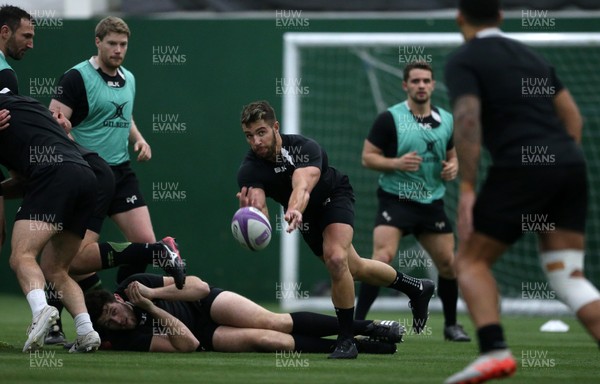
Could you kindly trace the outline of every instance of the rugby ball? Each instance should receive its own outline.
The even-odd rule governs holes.
[[[236,211],[232,219],[231,228],[234,238],[244,247],[253,251],[258,251],[267,247],[271,239],[272,229],[268,219],[259,209],[252,207],[243,207]]]

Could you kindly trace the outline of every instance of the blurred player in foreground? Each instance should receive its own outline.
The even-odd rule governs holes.
[[[471,364],[448,379],[445,383],[478,383],[491,379],[512,375],[516,369],[516,362],[506,344],[499,318],[498,291],[490,266],[524,233],[524,228],[543,228],[538,233],[541,266],[558,298],[573,310],[583,325],[596,340],[600,340],[600,293],[584,276],[584,235],[587,206],[587,181],[585,161],[581,147],[582,118],[572,96],[559,80],[553,67],[531,49],[516,41],[504,37],[498,27],[502,19],[499,1],[460,0],[457,21],[466,43],[451,56],[446,66],[446,80],[453,108],[456,147],[461,166],[458,217],[459,248],[456,262],[459,284],[477,331],[481,355]],[[475,191],[478,165],[482,142],[491,154],[493,164],[477,196]],[[545,86],[532,87],[522,86],[532,79]],[[541,150],[550,156],[535,156]]]

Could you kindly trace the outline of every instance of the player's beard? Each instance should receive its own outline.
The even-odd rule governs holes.
[[[260,154],[255,152],[255,154],[259,157],[269,161],[276,162],[277,154],[277,138],[275,132],[275,131],[272,127],[272,131],[273,139],[271,144],[267,147],[262,147],[265,149],[264,154]]]
[[[124,60],[124,56],[116,57],[112,56],[111,52],[106,51],[102,52],[102,50],[97,57],[97,60],[102,62],[103,66],[107,68],[110,71],[116,71],[121,65]]]
[[[15,37],[16,36],[12,35],[7,42],[6,47],[6,53],[8,57],[10,57],[15,60],[21,60],[24,55],[26,50],[19,50],[17,46]]]
[[[411,97],[412,101],[416,104],[425,104],[429,102],[430,98],[430,96],[426,94],[424,98],[419,98],[417,94],[416,93],[414,97]]]
[[[265,155],[265,158],[271,161],[276,162],[277,142],[273,129],[273,141],[271,145],[269,146],[267,151]]]

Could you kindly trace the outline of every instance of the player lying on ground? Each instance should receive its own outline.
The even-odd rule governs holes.
[[[187,276],[186,285],[182,290],[177,290],[171,277],[148,274],[136,274],[127,279],[119,286],[114,294],[104,290],[86,293],[85,300],[93,322],[102,334],[103,348],[121,350],[160,352],[190,352],[194,351],[249,352],[297,351],[309,353],[329,353],[335,348],[336,340],[322,338],[339,333],[337,317],[307,312],[279,314],[271,312],[248,299],[233,292],[211,287],[196,276]],[[396,343],[401,342],[405,330],[396,321],[380,321],[360,320],[354,322],[354,334],[365,336],[356,338],[357,347],[366,353],[393,354],[396,350]]]

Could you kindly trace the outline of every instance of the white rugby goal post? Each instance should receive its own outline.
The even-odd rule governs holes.
[[[300,133],[315,138],[326,147],[332,165],[350,175],[357,197],[355,235],[355,245],[364,257],[370,257],[370,238],[372,231],[372,220],[365,220],[363,215],[373,214],[376,209],[373,200],[375,187],[372,183],[375,172],[360,168],[360,147],[377,113],[405,98],[400,86],[404,64],[414,59],[431,61],[437,82],[432,102],[448,110],[448,102],[443,80],[443,65],[448,54],[464,42],[460,33],[285,33],[284,38],[284,80],[289,84],[302,85],[301,89],[309,92],[283,92],[282,129],[284,133]],[[600,98],[596,93],[600,88],[600,76],[595,72],[600,58],[600,33],[507,33],[508,37],[519,40],[541,51],[556,67],[560,77],[573,94],[587,120],[584,136],[584,145],[588,162],[591,189],[586,274],[596,285],[600,284],[600,266],[589,263],[592,255],[600,255],[600,208],[593,202],[599,200],[595,191],[600,184]],[[568,308],[557,300],[545,281],[537,260],[534,236],[526,236],[506,253],[494,269],[503,297],[502,312],[553,315],[569,313]],[[279,294],[281,307],[287,311],[303,309],[332,310],[331,297],[313,297],[293,291],[301,284],[299,235],[296,230],[293,234],[282,233],[280,245],[280,287],[284,292]],[[407,297],[379,297],[373,306],[372,310],[407,310]],[[456,186],[449,185],[447,206],[449,214],[453,214]],[[441,310],[441,303],[434,297],[430,307],[432,311]],[[435,279],[435,268],[427,268],[424,274]],[[409,249],[420,249],[418,243],[408,242]],[[459,299],[459,311],[465,311],[464,303]],[[419,257],[426,258],[423,251],[418,251]]]

